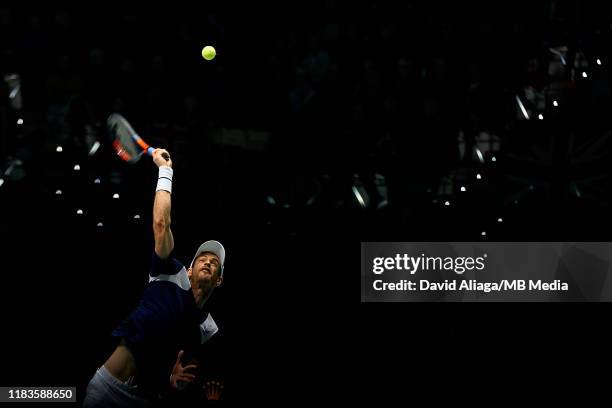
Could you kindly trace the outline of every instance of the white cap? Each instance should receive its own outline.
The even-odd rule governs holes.
[[[197,257],[201,255],[202,253],[209,252],[214,254],[218,257],[220,262],[220,266],[221,276],[223,275],[224,264],[225,258],[225,250],[223,246],[220,242],[213,240],[209,240],[200,245],[190,265],[190,269],[191,268]]]

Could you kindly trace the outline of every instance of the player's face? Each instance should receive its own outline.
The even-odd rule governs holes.
[[[216,284],[220,277],[220,261],[217,255],[207,252],[200,255],[195,261],[192,267],[192,272],[193,280],[203,288],[205,288],[209,286],[212,287]]]

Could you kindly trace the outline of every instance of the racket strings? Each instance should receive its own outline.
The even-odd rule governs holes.
[[[133,158],[123,147],[116,139],[114,142],[113,140],[113,147],[117,154],[122,160],[129,161]]]
[[[137,162],[144,153],[151,155],[153,150],[134,130],[126,119],[119,114],[112,113],[107,120],[107,128],[111,137],[113,140],[112,145],[117,154],[122,160],[133,163]]]

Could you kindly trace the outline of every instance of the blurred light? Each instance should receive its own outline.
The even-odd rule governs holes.
[[[100,143],[97,141],[95,141],[90,150],[88,154],[89,156],[93,156],[98,150],[100,146]]]
[[[119,195],[120,194],[117,193],[113,194],[113,199],[119,199]]]
[[[10,99],[14,99],[17,95],[20,89],[20,86],[18,85],[10,92],[9,97]]]
[[[95,184],[100,184],[101,182],[100,178],[96,178],[94,181]]]
[[[587,78],[588,76],[586,72],[583,72],[582,75],[583,78]]]
[[[483,163],[484,163],[484,158],[481,151],[476,146],[475,151],[476,149],[476,153],[480,162]]]
[[[62,190],[59,190],[59,189],[54,193],[57,195],[62,195]]]
[[[554,107],[558,107],[558,103],[555,99],[555,101],[553,101],[553,105]]]
[[[377,193],[381,200],[377,205],[377,209],[380,209],[388,205],[388,190],[385,176],[379,173],[375,173],[374,178],[374,182]]]
[[[534,186],[532,185],[530,185],[529,188],[530,191],[533,191],[534,190]]]
[[[539,120],[543,120],[544,118],[543,114],[539,114],[538,117]]]
[[[23,123],[23,119],[19,118],[17,121],[17,125],[22,125]]]
[[[309,198],[306,203],[307,206],[309,206],[313,205],[316,201],[317,196],[316,194],[309,197]]]
[[[563,65],[567,65],[567,63],[563,54],[560,50],[553,48],[549,48],[549,51],[557,55],[560,59]]]
[[[437,199],[433,199],[432,202],[432,203],[437,204],[438,202],[438,200]]]
[[[141,218],[139,214],[136,214],[134,217],[134,219],[140,219]]]
[[[530,119],[528,113],[525,108],[519,96],[515,96],[517,102],[525,118],[528,120]]]
[[[353,176],[353,180],[352,191],[358,204],[363,208],[368,208],[370,203],[370,198],[368,193],[362,184],[359,178],[359,174],[355,173]]]
[[[63,150],[62,146],[57,146],[56,148],[56,152],[62,152]]]
[[[76,213],[78,214],[76,215],[81,215],[83,214],[83,210],[82,209],[78,209]]]
[[[577,198],[581,198],[581,193],[576,183],[572,183],[571,182],[570,189],[572,189]]]
[[[601,59],[598,58],[596,61],[597,65],[602,65],[602,63]]]
[[[366,208],[366,204],[364,199],[361,193],[357,187],[358,186],[352,186],[352,189],[353,193],[361,206],[364,208]]]
[[[514,204],[518,204],[518,200],[516,200],[515,199]]]
[[[460,188],[461,192],[465,192],[466,191],[466,187],[463,186]]]
[[[0,178],[0,188],[4,183],[4,179],[2,178]]]
[[[504,222],[502,221],[504,220],[500,217],[501,218],[498,218],[497,222],[500,223]]]
[[[103,227],[103,223],[102,222],[98,222],[97,225],[97,227]]]
[[[477,174],[476,177],[479,181],[480,180],[482,179],[482,176],[479,174]]]
[[[75,170],[73,171],[79,171],[80,169],[80,165],[78,164],[76,164],[73,169]]]
[[[267,196],[266,200],[268,204],[272,205],[276,205],[276,200],[271,196]]]
[[[449,201],[445,201],[444,205],[446,206],[450,206],[450,202]]]
[[[12,174],[16,167],[23,165],[23,163],[21,160],[17,159],[11,161],[10,164],[4,172],[4,176],[8,176]]]
[[[482,235],[483,237],[487,235],[486,231],[482,231],[481,233],[481,237]]]

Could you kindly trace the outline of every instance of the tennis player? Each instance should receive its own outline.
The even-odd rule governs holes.
[[[152,160],[160,169],[153,210],[153,226],[155,246],[148,283],[138,307],[111,333],[117,345],[113,353],[97,371],[89,383],[83,403],[84,407],[142,407],[155,405],[166,393],[181,389],[195,380],[198,365],[187,357],[194,355],[200,345],[208,340],[218,331],[218,327],[204,307],[215,288],[222,284],[225,258],[225,249],[218,241],[206,241],[198,249],[188,269],[171,256],[174,246],[171,224],[172,160],[165,149],[155,149]]]

